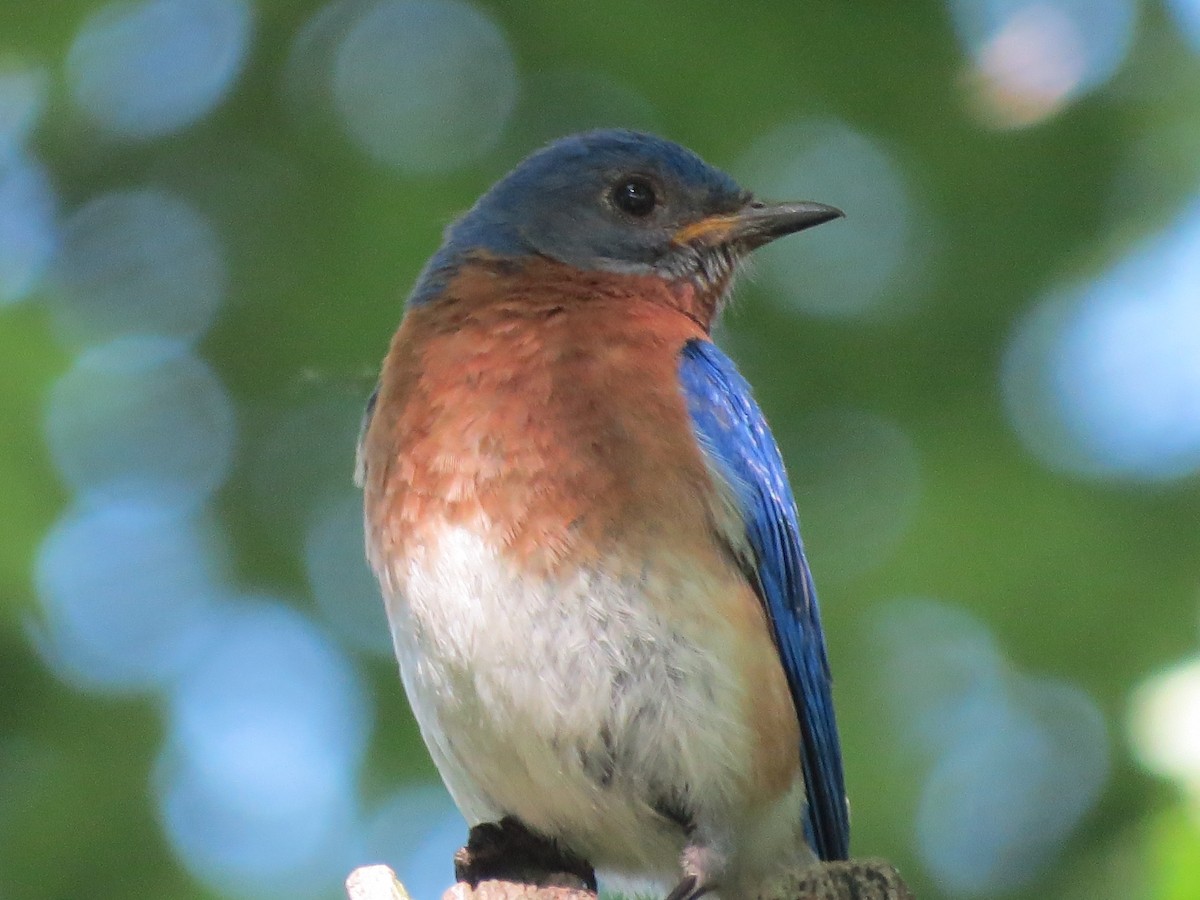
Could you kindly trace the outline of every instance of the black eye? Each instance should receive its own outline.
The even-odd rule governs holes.
[[[637,217],[644,217],[650,214],[655,208],[657,204],[657,198],[654,188],[647,179],[640,177],[630,177],[622,180],[614,187],[611,196],[612,202],[617,208],[630,215]]]

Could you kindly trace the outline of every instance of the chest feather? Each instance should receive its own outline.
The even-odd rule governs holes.
[[[652,305],[613,304],[596,298],[570,310],[545,305],[463,304],[411,311],[397,336],[384,369],[376,411],[365,438],[367,517],[374,544],[388,557],[405,554],[433,523],[484,532],[490,544],[528,571],[553,572],[560,564],[585,565],[605,555],[616,545],[710,545],[713,484],[692,434],[677,375],[679,348],[700,329],[690,320]]]

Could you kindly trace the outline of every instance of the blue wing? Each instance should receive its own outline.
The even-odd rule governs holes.
[[[802,547],[795,504],[778,449],[748,384],[729,359],[711,342],[692,340],[681,351],[680,381],[696,437],[712,468],[726,481],[741,512],[753,558],[742,560],[743,567],[765,607],[790,687],[800,724],[802,765],[808,797],[805,827],[809,842],[822,860],[844,859],[848,857],[849,826],[840,747],[830,689],[830,674],[815,592]]]

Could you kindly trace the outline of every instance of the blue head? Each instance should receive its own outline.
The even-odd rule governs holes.
[[[470,211],[452,225],[411,301],[419,303],[434,297],[441,274],[451,271],[474,252],[510,258],[542,256],[579,268],[659,275],[668,279],[693,278],[708,284],[723,283],[742,254],[770,240],[841,215],[835,208],[813,203],[763,204],[730,177],[678,144],[647,134],[621,130],[600,130],[565,137],[532,154],[484,194]]]

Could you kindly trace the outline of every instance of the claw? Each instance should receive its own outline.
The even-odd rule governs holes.
[[[708,892],[711,887],[700,883],[696,875],[686,875],[667,896],[666,900],[696,900]]]

